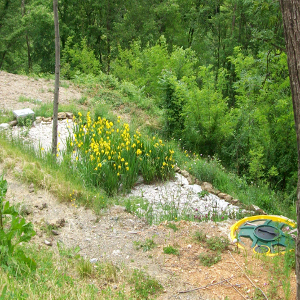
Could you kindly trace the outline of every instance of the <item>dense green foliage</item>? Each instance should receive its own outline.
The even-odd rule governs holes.
[[[120,0],[88,1],[59,0],[60,29],[62,50],[62,76],[77,80],[82,75],[111,73],[112,98],[116,96],[113,91],[117,84],[122,85],[124,94],[135,101],[142,98],[149,102],[140,105],[146,108],[153,104],[162,111],[164,123],[160,130],[168,138],[177,140],[185,149],[211,158],[215,157],[227,168],[255,184],[263,183],[286,193],[283,197],[290,200],[289,205],[294,202],[297,174],[296,140],[281,17],[278,1],[256,0],[251,2],[243,0],[220,0],[216,1],[188,0],[176,0],[126,1]],[[0,69],[16,72],[54,73],[54,32],[52,6],[51,1],[29,0],[21,2],[16,0],[0,0]]]

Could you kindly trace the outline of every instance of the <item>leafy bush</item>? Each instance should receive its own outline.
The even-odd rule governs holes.
[[[76,44],[72,45],[72,37],[68,37],[65,47],[62,52],[62,62],[61,75],[68,79],[71,79],[75,77],[75,75],[82,74],[92,74],[96,75],[100,70],[100,64],[95,56],[93,51],[88,48],[86,39],[82,39],[80,45]]]
[[[3,179],[3,174],[0,178],[0,258],[1,264],[3,268],[8,269],[23,270],[25,265],[26,266],[32,269],[36,269],[36,262],[32,259],[26,256],[24,252],[18,245],[23,242],[28,242],[35,234],[32,223],[26,223],[25,219],[19,216],[17,211],[14,206],[10,206],[8,201],[4,203],[5,196],[7,191],[7,181]]]

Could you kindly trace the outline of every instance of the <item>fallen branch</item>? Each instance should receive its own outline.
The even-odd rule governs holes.
[[[227,282],[233,278],[233,274],[232,276],[226,279],[220,281],[216,283],[207,284],[207,285],[199,287],[194,289],[184,291],[180,291],[177,293],[186,293],[202,289],[204,289],[211,286],[218,285],[226,281]]]
[[[241,266],[240,266],[231,253],[229,249],[228,251],[229,253],[232,258],[237,265],[242,271],[246,277],[255,288],[260,290],[263,295],[265,298],[266,299],[268,300],[268,298],[262,290],[262,289],[255,285],[253,282],[247,275]]]
[[[242,298],[247,300],[247,298],[245,298],[241,292],[237,289],[236,289],[234,285],[232,285],[226,278],[226,280],[230,286],[236,290],[240,295]]]

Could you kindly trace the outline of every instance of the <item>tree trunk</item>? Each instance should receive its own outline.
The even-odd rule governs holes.
[[[300,229],[300,109],[300,39],[300,0],[279,0],[283,19],[285,40],[288,60],[288,66],[289,72],[294,114],[295,126],[297,136],[298,162],[298,174],[297,197],[297,225],[298,233],[296,243],[296,264],[297,286],[297,299],[300,300],[300,241],[299,237]]]
[[[107,20],[106,24],[107,36],[107,72],[108,76],[110,73],[110,63],[111,49],[111,45],[110,43],[111,39],[110,34],[111,36],[111,19],[110,2],[112,0],[108,0],[107,5]]]
[[[54,92],[53,113],[53,121],[52,142],[52,153],[55,158],[57,154],[57,131],[58,115],[59,93],[59,87],[60,65],[60,42],[59,31],[58,10],[58,0],[53,0],[54,21],[55,31],[55,87]]]
[[[31,53],[30,50],[30,44],[28,34],[26,29],[26,35],[25,35],[27,47],[28,63],[28,68],[30,72],[32,69]],[[22,8],[22,17],[24,17],[25,13],[25,0],[22,0],[22,4],[21,2]]]

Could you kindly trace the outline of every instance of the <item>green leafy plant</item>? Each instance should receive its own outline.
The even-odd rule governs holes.
[[[199,230],[200,231],[196,231],[194,234],[194,239],[198,242],[205,242],[207,240],[206,235],[205,233]]]
[[[180,229],[175,225],[177,224],[172,223],[168,223],[166,226],[169,228],[173,229],[174,232],[178,231]]]
[[[129,281],[132,284],[134,284],[134,289],[131,290],[131,294],[137,297],[137,299],[150,299],[150,296],[152,296],[162,291],[163,287],[157,280],[153,279],[143,271],[135,269]]]
[[[8,201],[4,203],[5,196],[7,192],[7,182],[1,175],[0,180],[0,251],[1,265],[5,267],[19,267],[24,264],[32,269],[36,269],[36,262],[32,259],[26,256],[22,249],[18,245],[23,242],[28,242],[35,234],[32,223],[27,223],[23,217],[20,217],[17,211],[14,206],[10,206]]]
[[[62,242],[57,242],[57,245],[59,253],[62,256],[64,256],[68,258],[73,258],[77,259],[81,257],[80,256],[78,253],[80,251],[80,247],[78,246],[71,248],[66,248]]]
[[[228,238],[224,237],[219,237],[215,236],[210,238],[206,241],[209,248],[210,249],[214,251],[219,251],[221,252],[227,249],[229,245],[229,241]]]
[[[173,247],[174,246],[169,245],[163,248],[163,252],[166,254],[171,254],[179,256],[178,255],[180,254],[178,249]]]
[[[20,126],[24,126],[28,128],[30,128],[32,125],[34,120],[34,116],[32,115],[28,115],[30,116],[23,117],[19,117],[18,120],[18,125]]]
[[[221,259],[221,256],[218,252],[217,254],[213,252],[208,252],[210,253],[202,253],[199,255],[199,259],[202,264],[209,267],[213,265],[214,264],[218,263]]]
[[[92,276],[93,272],[93,268],[92,264],[89,261],[82,258],[81,258],[78,263],[77,267],[77,271],[78,271],[81,278],[90,277]]]
[[[205,196],[209,195],[209,192],[205,190],[203,190],[197,194],[200,196],[198,197],[203,198]]]
[[[137,250],[139,249],[143,249],[144,252],[148,251],[156,247],[156,243],[154,242],[153,238],[147,238],[144,242],[138,241],[134,241],[134,245]]]

